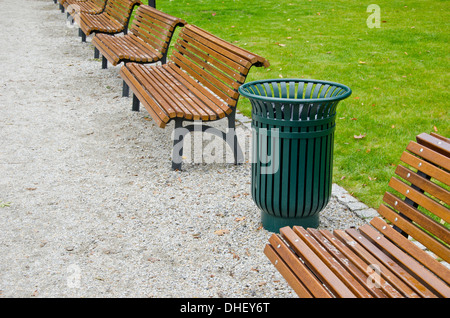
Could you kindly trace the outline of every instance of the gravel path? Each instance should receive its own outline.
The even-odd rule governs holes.
[[[161,130],[149,120],[145,111],[131,112],[131,98],[121,98],[122,82],[118,74],[119,66],[101,70],[101,61],[93,59],[93,48],[90,43],[81,43],[77,29],[66,24],[65,16],[51,0],[0,0],[2,10],[0,46],[0,263],[0,297],[291,297],[296,296],[263,254],[263,249],[271,233],[261,228],[259,211],[250,196],[250,165],[186,163],[184,172],[172,172],[170,166],[172,124]],[[347,195],[336,186],[333,198],[326,210],[321,213],[321,227],[329,229],[360,225],[363,221],[338,199]],[[240,124],[240,139],[249,140],[250,131]],[[222,127],[225,123],[217,122],[216,127]]]

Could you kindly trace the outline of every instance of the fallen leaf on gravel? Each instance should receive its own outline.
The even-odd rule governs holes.
[[[230,233],[228,232],[230,231],[225,229],[222,229],[214,231],[214,235],[215,234],[219,236],[223,236],[222,235]]]

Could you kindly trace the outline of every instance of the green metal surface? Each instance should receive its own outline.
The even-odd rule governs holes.
[[[280,227],[298,225],[317,228],[319,224],[319,212],[325,208],[331,196],[334,135],[337,103],[351,94],[350,88],[341,84],[316,80],[283,79],[250,82],[241,86],[238,91],[252,102],[253,155],[252,160],[252,197],[256,204],[262,211],[261,217],[264,228],[277,233]]]

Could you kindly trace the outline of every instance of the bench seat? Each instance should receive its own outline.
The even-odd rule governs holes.
[[[434,134],[424,134],[417,135],[416,141],[411,141],[401,156],[402,163],[396,169],[397,177],[393,177],[389,185],[395,192],[386,192],[379,210],[380,217],[373,218],[369,224],[360,227],[333,231],[303,228],[298,226],[281,228],[279,233],[274,233],[263,251],[275,267],[283,276],[299,297],[311,297],[326,298],[330,297],[359,298],[378,297],[382,298],[419,297],[432,298],[439,297],[450,298],[450,269],[441,262],[450,263],[450,232],[448,224],[450,223],[450,139]],[[425,251],[413,242],[418,242],[429,251]]]

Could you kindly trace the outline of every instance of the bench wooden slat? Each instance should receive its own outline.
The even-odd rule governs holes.
[[[273,235],[269,240],[271,244],[266,246],[265,253],[275,266],[283,266],[286,271],[283,276],[289,275],[291,284],[295,285],[294,291],[301,297],[307,297],[330,298],[332,296],[323,285],[306,267],[302,261],[291,253],[290,249],[282,239],[276,235]],[[301,280],[297,277],[295,273],[302,273]],[[296,268],[295,272],[289,269],[292,268]],[[302,282],[300,281],[305,281],[305,286]]]
[[[133,90],[134,94],[138,96],[141,101],[145,101],[144,105],[146,109],[152,117],[152,118],[159,127],[164,128],[169,119],[168,115],[160,111],[158,111],[155,103],[148,95],[142,87],[142,84],[138,82],[134,76],[130,73],[128,69],[124,68],[120,68],[120,74],[121,76]]]
[[[447,204],[450,204],[450,192],[423,177],[409,169],[401,165],[398,165],[395,172],[399,176],[405,180],[415,185],[432,196],[442,201]]]
[[[360,280],[356,277],[350,274],[344,266],[338,261],[333,252],[328,250],[310,235],[310,232],[300,227],[295,227],[294,230],[314,252],[333,272],[351,291],[355,296],[360,298],[362,297],[366,298],[368,297],[372,297],[372,294],[367,291],[359,282]]]
[[[339,238],[342,241],[352,250],[367,263],[378,267],[380,271],[379,275],[380,274],[383,278],[387,282],[400,293],[406,297],[411,298],[418,298],[419,296],[412,288],[393,272],[393,270],[387,266],[382,262],[374,255],[360,242],[349,235],[347,231],[341,230],[335,230],[334,232],[335,236]]]
[[[446,184],[450,184],[450,173],[442,170],[432,164],[429,163],[420,158],[413,155],[407,152],[403,152],[402,156],[401,156],[400,160],[414,168],[423,172],[429,176]]]
[[[373,284],[373,287],[368,286],[368,289],[377,297],[385,297],[398,298],[404,296],[397,290],[387,281],[383,277],[377,273],[372,271],[374,270],[370,267],[372,263],[368,263],[357,254],[354,252],[347,246],[336,236],[330,232],[325,230],[314,230],[313,233],[317,231],[321,233],[326,239],[359,269],[361,273],[367,274],[366,283],[368,279],[373,280],[376,278],[379,282],[379,288]]]
[[[252,65],[268,67],[270,63],[265,59],[246,50],[236,46],[228,42],[223,40],[216,36],[194,25],[191,25],[187,32],[193,31],[191,32],[195,33],[200,36],[200,38],[207,38],[210,42],[214,43],[223,48],[223,50],[215,49],[219,52],[224,52],[226,56],[233,56],[236,54],[240,56],[240,58],[234,60],[237,62],[247,66],[246,67],[248,70]],[[215,44],[213,47],[216,48]],[[195,38],[198,38],[196,35]]]
[[[106,42],[100,40],[101,33],[92,39],[92,44],[100,51],[101,51],[103,56],[111,63],[115,65],[120,61],[120,56],[115,54],[111,51],[111,47],[110,47],[104,43]]]
[[[214,120],[217,118],[223,118],[231,113],[231,109],[229,105],[224,101],[220,99],[215,95],[204,87],[198,84],[194,79],[190,77],[173,63],[168,63],[167,69],[178,79],[180,83],[184,86],[190,91],[194,93],[199,99],[203,101],[208,108],[210,110],[215,113],[214,117],[210,117],[206,120]],[[208,111],[205,107],[205,111],[209,112]]]
[[[441,244],[437,239],[423,231],[419,228],[413,224],[385,205],[381,205],[379,209],[379,213],[384,217],[390,221],[396,226],[402,229],[411,236],[447,262],[450,262],[450,255],[447,247]]]
[[[402,265],[427,289],[433,289],[433,293],[428,295],[431,297],[435,297],[435,292],[443,297],[450,297],[450,290],[447,285],[443,282],[427,269],[419,262],[404,252],[388,240],[381,234],[369,225],[365,225],[359,228],[359,231],[371,239],[374,244],[388,252],[392,258],[396,260],[396,263]]]
[[[450,222],[450,210],[436,201],[424,195],[420,192],[416,190],[412,187],[394,177],[392,177],[389,183],[389,186],[400,193],[413,201],[428,210],[433,210],[434,214],[445,220],[446,222]]]
[[[411,241],[409,240],[405,240],[403,236],[399,232],[395,230],[379,217],[375,217],[377,218],[372,219],[370,223],[375,228],[382,234],[391,241],[401,248],[407,253],[412,256],[436,275],[446,282],[448,284],[450,284],[450,271],[447,271],[445,266],[438,262],[429,254],[424,251]]]
[[[434,234],[447,244],[449,244],[450,236],[450,230],[438,222],[437,222],[414,207],[406,203],[402,200],[390,192],[386,192],[382,200],[394,210],[394,208],[410,220],[422,228]],[[395,223],[398,216],[397,214],[386,214],[386,218],[388,218],[393,223]]]
[[[170,67],[164,67],[166,68],[155,69],[155,72],[161,74],[161,80],[169,84],[173,90],[178,92],[179,96],[178,101],[183,107],[184,111],[186,115],[186,119],[190,119],[187,114],[191,113],[193,114],[192,119],[195,120],[201,120],[216,119],[217,114],[208,107],[192,90],[187,89],[185,85],[177,85],[180,81],[176,74],[172,73]],[[185,104],[192,105],[188,108]]]
[[[295,251],[297,255],[299,255],[308,267],[313,271],[316,276],[320,277],[321,281],[331,290],[333,294],[343,297],[354,298],[355,296],[353,292],[346,286],[332,270],[328,268],[321,258],[317,256],[311,248],[305,242],[301,232],[297,232],[297,230],[294,226],[294,229],[286,228],[279,229],[282,236]]]
[[[443,155],[413,141],[411,141],[407,147],[407,150],[421,157],[430,162],[447,170],[448,171],[450,171],[450,164],[448,158]]]
[[[450,139],[443,136],[441,136],[435,133],[428,134],[424,133],[422,133],[415,138],[418,142],[418,143],[427,147],[438,153],[442,154],[443,156],[450,157]]]
[[[172,98],[173,94],[167,94],[167,92],[159,81],[155,79],[154,75],[152,73],[148,73],[145,68],[137,68],[136,65],[130,65],[130,71],[132,71],[136,74],[141,74],[137,77],[141,80],[141,84],[149,88],[152,92],[153,96],[147,94],[149,99],[157,99],[159,107],[158,108],[164,112],[169,118],[173,118],[177,117],[177,114],[181,112],[179,106],[176,102],[176,98]]]
[[[346,232],[356,241],[363,246],[368,251],[378,259],[382,264],[388,268],[399,278],[410,287],[421,297],[435,297],[435,295],[429,290],[419,281],[412,275],[395,261],[385,250],[379,248],[375,243],[363,236],[361,232],[355,229],[347,229]]]
[[[315,239],[307,240],[315,245],[316,252],[321,249],[325,252],[317,254],[323,254],[328,260],[330,262],[328,266],[335,267],[336,271],[340,271],[342,276],[348,281],[347,286],[359,297],[386,297],[378,288],[369,288],[366,284],[368,278],[367,274],[359,269],[353,262],[353,260],[348,258],[327,239],[322,233],[328,231],[323,231],[321,232],[315,229],[308,229],[307,232]],[[331,233],[327,234],[331,236]]]

